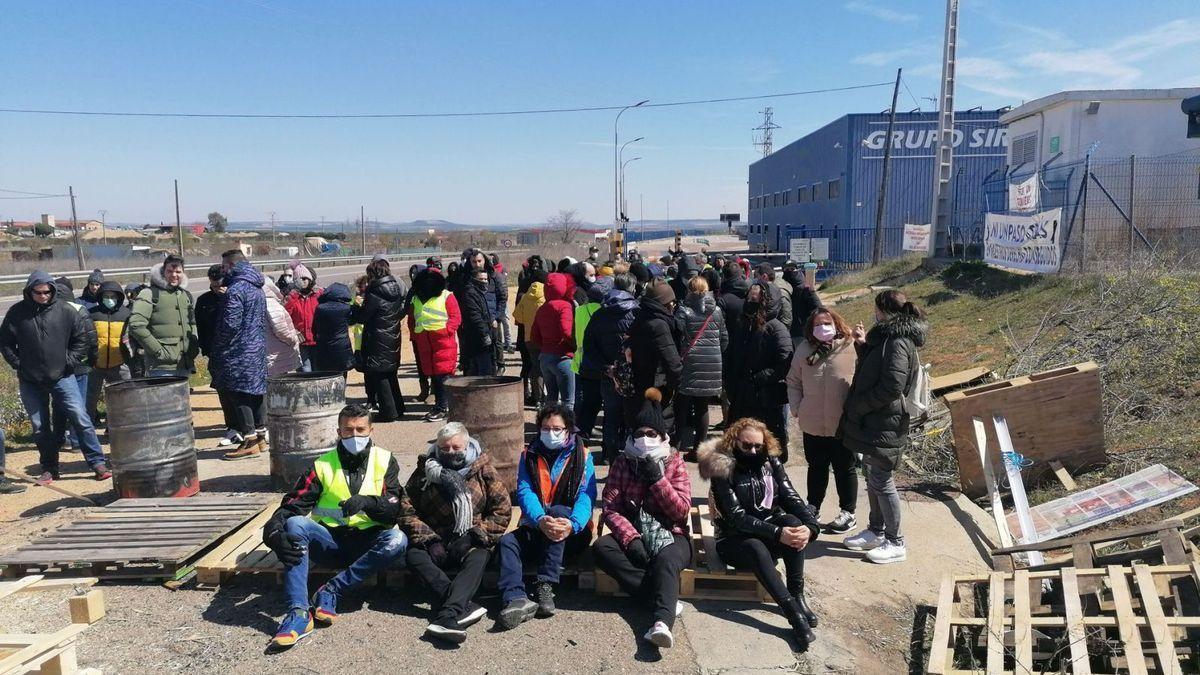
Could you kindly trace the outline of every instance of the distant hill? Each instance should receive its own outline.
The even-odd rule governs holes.
[[[433,229],[442,231],[453,230],[512,230],[535,229],[545,227],[544,223],[467,224],[437,219],[419,219],[414,221],[400,222],[379,222],[369,221],[368,226],[372,232],[376,230],[383,232],[419,232]],[[669,221],[663,220],[644,220],[644,226],[648,229],[662,229],[667,227],[720,229],[725,226],[717,219],[673,219]],[[319,221],[289,221],[285,223],[277,223],[276,228],[282,231],[312,231],[321,230],[337,232],[344,226],[344,222],[327,221],[323,224]],[[231,221],[227,224],[230,230],[270,230],[270,223],[261,221]],[[611,226],[609,224],[584,223],[584,229],[603,229]],[[628,223],[631,230],[642,227],[642,223],[638,221]],[[358,226],[352,222],[346,232],[353,232]]]

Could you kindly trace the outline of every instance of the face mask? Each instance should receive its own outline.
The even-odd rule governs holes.
[[[830,342],[836,337],[837,331],[836,326],[825,324],[814,326],[813,333],[816,339],[822,342]]]
[[[547,449],[559,449],[566,443],[568,435],[567,429],[559,431],[553,431],[541,430],[539,436],[541,442]]]
[[[592,275],[593,276],[585,276],[585,280],[589,283],[595,283],[596,279],[596,276]]]
[[[371,443],[370,437],[354,436],[350,438],[344,438],[339,441],[341,445],[349,454],[357,456],[361,454],[367,450]]]
[[[638,456],[643,457],[656,450],[658,450],[664,445],[664,439],[661,437],[656,438],[644,437],[634,439],[633,444]]]
[[[286,283],[292,283],[293,277],[291,276],[285,275],[282,280]]]
[[[103,298],[101,302],[105,308],[110,309],[110,310],[116,308],[117,304],[117,300],[113,298]]]
[[[466,464],[466,456],[464,452],[455,452],[449,453],[443,452],[439,452],[439,460],[443,466],[455,470],[462,469]]]
[[[748,466],[756,467],[764,464],[767,458],[765,448],[760,447],[752,450],[747,450],[743,448],[740,442],[735,442],[734,447],[735,456],[738,462]]]
[[[746,301],[744,304],[744,312],[747,314],[756,314],[761,304],[760,302]]]

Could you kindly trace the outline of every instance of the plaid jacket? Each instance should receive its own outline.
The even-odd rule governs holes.
[[[438,486],[430,484],[425,480],[424,464],[425,458],[421,457],[413,473],[408,480],[401,500],[398,521],[399,526],[413,545],[420,547],[437,540],[448,541],[454,538],[452,527],[455,521],[452,504],[444,499]],[[472,529],[478,530],[489,547],[494,547],[507,529],[511,518],[511,505],[508,490],[493,465],[490,456],[484,453],[473,464],[464,480],[471,492],[473,511]]]
[[[644,506],[648,512],[660,518],[665,524],[670,523],[672,533],[688,536],[689,530],[689,517],[691,506],[691,482],[682,457],[673,451],[665,463],[663,478],[651,485],[635,474],[631,461],[623,453],[612,463],[603,494],[602,523],[610,528],[614,536],[623,548],[640,535],[634,523],[638,520],[638,510]]]

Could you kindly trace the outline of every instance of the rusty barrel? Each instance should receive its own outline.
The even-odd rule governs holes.
[[[516,490],[517,467],[524,444],[523,392],[520,378],[512,376],[470,376],[449,378],[445,384],[449,399],[448,420],[460,422],[466,426],[472,436],[478,440],[491,457],[493,463],[511,492]]]
[[[189,379],[179,376],[142,378],[108,384],[104,389],[108,419],[108,435],[114,488],[120,498],[154,498],[185,497],[197,494],[200,489],[190,401]]]
[[[310,468],[317,456],[338,444],[337,416],[345,404],[345,378],[339,373],[312,372],[308,373],[290,373],[269,377],[265,404],[266,408],[269,442],[271,485],[276,490],[289,491],[298,479]]]

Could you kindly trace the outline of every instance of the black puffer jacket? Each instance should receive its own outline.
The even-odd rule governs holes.
[[[63,302],[82,314],[85,319],[85,338],[89,347],[87,357],[83,360],[76,363],[72,370],[72,374],[80,376],[89,374],[98,357],[98,335],[94,323],[87,308],[84,304],[73,299],[70,287],[62,283],[56,283],[56,298],[61,298]]]
[[[612,365],[618,357],[624,358],[623,353],[639,302],[630,293],[615,288],[608,293],[601,302],[601,307],[592,316],[585,330],[581,371],[605,373],[608,366]]]
[[[702,443],[698,449],[700,475],[711,482],[710,503],[714,505],[714,523],[718,539],[733,536],[752,536],[771,541],[778,541],[781,527],[768,521],[772,517],[789,514],[801,520],[811,531],[810,541],[816,540],[820,530],[819,524],[793,486],[782,463],[775,456],[767,459],[770,475],[774,482],[774,500],[771,508],[761,508],[766,484],[761,466],[747,466],[736,460],[732,449],[724,446],[722,438],[715,438]]]
[[[735,263],[733,277],[725,276],[721,286],[721,292],[717,303],[724,315],[731,345],[740,344],[742,339],[743,306],[750,287],[750,282],[742,276],[741,269]],[[727,357],[724,361],[724,378],[727,382],[731,380],[732,374],[730,370],[731,359]]]
[[[682,372],[680,380],[679,393],[695,397],[708,397],[720,395],[722,387],[722,356],[728,345],[728,336],[723,313],[710,293],[699,295],[689,293],[676,311],[676,318],[682,332]]]
[[[678,386],[682,369],[682,364],[679,354],[681,338],[680,331],[674,318],[659,301],[647,293],[642,297],[639,308],[636,312],[629,332],[629,345],[632,355],[634,384],[639,396],[647,388],[664,384],[671,390],[675,390]]]
[[[0,352],[5,360],[17,373],[19,379],[43,385],[50,385],[68,375],[72,375],[75,367],[86,362],[93,347],[95,337],[89,342],[88,319],[68,302],[71,298],[59,299],[53,279],[46,272],[34,271],[28,278],[23,293],[24,299],[11,307],[0,324]],[[32,286],[45,283],[55,295],[47,305],[39,305],[32,298]]]
[[[384,372],[396,370],[398,366],[401,334],[401,321],[405,315],[405,304],[406,290],[402,282],[389,274],[369,282],[363,305],[351,308],[350,323],[363,324],[361,369],[366,372]]]
[[[864,454],[864,461],[872,460],[884,469],[894,469],[908,441],[909,418],[902,401],[911,388],[919,363],[918,348],[925,344],[928,326],[923,319],[900,313],[877,324],[868,332],[865,344],[858,346],[858,363],[844,406],[838,434],[846,448]]]
[[[793,320],[790,333],[796,338],[804,335],[804,327],[811,313],[823,305],[816,291],[802,284],[794,285],[791,299]]]
[[[458,330],[460,349],[465,359],[485,352],[490,349],[492,314],[487,302],[491,279],[487,282],[481,283],[473,279],[465,280],[456,295],[462,316],[462,321]]]
[[[773,283],[760,281],[753,284],[762,288],[767,320],[761,328],[755,328],[753,315],[749,311],[749,302],[743,305],[742,321],[744,328],[739,335],[731,337],[727,358],[728,364],[726,383],[731,405],[731,418],[736,419],[752,411],[776,405],[782,406],[787,402],[785,380],[793,350],[790,332],[779,320],[780,293]]]
[[[349,321],[352,309],[351,302],[351,294],[348,287],[341,283],[332,283],[320,296],[313,317],[313,335],[316,346],[312,357],[314,371],[333,372],[345,371],[354,366],[353,348],[348,333]]]

